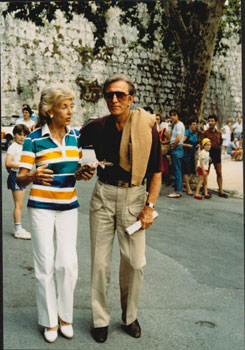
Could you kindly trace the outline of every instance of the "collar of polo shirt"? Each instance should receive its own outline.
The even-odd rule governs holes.
[[[42,128],[41,130],[42,134],[42,136],[49,135],[51,135],[50,130],[48,126],[48,124],[45,124]],[[68,134],[69,133],[71,129],[69,126],[66,126],[66,130]]]

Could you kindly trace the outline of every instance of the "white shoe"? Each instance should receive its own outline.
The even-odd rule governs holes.
[[[64,336],[69,339],[71,339],[72,338],[74,333],[73,332],[73,328],[71,324],[69,325],[63,325],[63,327],[60,323],[60,330],[63,336]]]
[[[15,231],[14,229],[13,233],[15,238],[29,240],[31,239],[31,233],[27,231],[23,228],[19,231]]]
[[[48,331],[47,328],[45,328],[44,333],[44,337],[47,342],[51,343],[55,342],[58,336],[58,332],[57,330],[55,331]]]

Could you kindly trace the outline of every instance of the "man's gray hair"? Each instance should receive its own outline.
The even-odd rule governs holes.
[[[131,96],[135,95],[135,88],[133,83],[130,79],[130,78],[122,74],[115,74],[106,79],[106,80],[103,87],[103,94],[105,94],[106,90],[107,87],[112,83],[119,81],[125,81],[128,85],[129,93]]]

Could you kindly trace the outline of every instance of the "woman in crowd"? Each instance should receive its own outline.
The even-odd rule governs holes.
[[[29,132],[32,132],[30,131],[34,130],[35,122],[31,119],[32,111],[30,107],[28,105],[27,107],[23,107],[22,111],[23,113],[23,119],[17,119],[16,121],[16,125],[21,124],[25,125],[29,128]]]
[[[226,155],[228,154],[227,152],[227,148],[231,142],[231,121],[227,121],[226,125],[222,128],[221,127],[222,134],[222,138],[223,140],[222,145],[224,150],[224,154]]]
[[[183,143],[184,154],[183,158],[182,167],[183,180],[185,184],[187,192],[188,195],[193,196],[193,193],[190,186],[189,181],[189,175],[191,174],[195,174],[196,172],[195,161],[195,154],[196,148],[198,145],[198,140],[196,132],[197,126],[197,124],[195,120],[190,120],[189,123],[188,128],[185,132]]]
[[[79,132],[69,128],[73,112],[73,105],[74,93],[67,85],[56,83],[43,89],[39,106],[39,122],[41,126],[29,135],[24,142],[17,181],[20,186],[26,186],[32,183],[28,204],[31,221],[32,233],[33,256],[36,282],[36,294],[38,313],[38,323],[45,327],[44,337],[47,342],[54,342],[57,338],[59,321],[61,333],[67,338],[73,338],[72,320],[73,316],[73,296],[77,278],[78,268],[76,247],[77,233],[77,218],[79,206],[75,186],[75,174],[82,156],[81,149],[78,148],[77,140]],[[56,232],[56,248],[54,244],[54,228]],[[32,170],[34,163],[37,167]]]
[[[161,125],[162,119],[162,115],[159,113],[157,113],[156,116],[156,125],[159,135],[162,147],[163,163],[162,178],[162,182],[165,180],[167,180],[167,176],[169,175],[169,163],[167,159],[167,154],[168,156],[169,152],[170,134],[169,133],[166,127],[165,127]]]

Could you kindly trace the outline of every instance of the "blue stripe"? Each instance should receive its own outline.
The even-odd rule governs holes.
[[[36,200],[34,201],[30,199],[29,198],[27,205],[27,207],[46,209],[55,210],[68,210],[80,207],[80,206],[77,200],[69,204],[50,203],[46,203],[37,201]]]
[[[34,182],[32,183],[36,185],[42,186],[44,190],[48,190],[49,187],[64,188],[74,188],[75,186],[76,180],[74,176],[75,175],[66,175],[62,176],[54,176],[53,180],[50,184],[50,186],[43,185],[43,187],[40,183]]]
[[[49,169],[53,170],[54,174],[74,174],[78,168],[78,163],[79,159],[76,160],[78,161],[63,161],[59,163],[52,163],[54,164],[49,163],[48,168]]]

